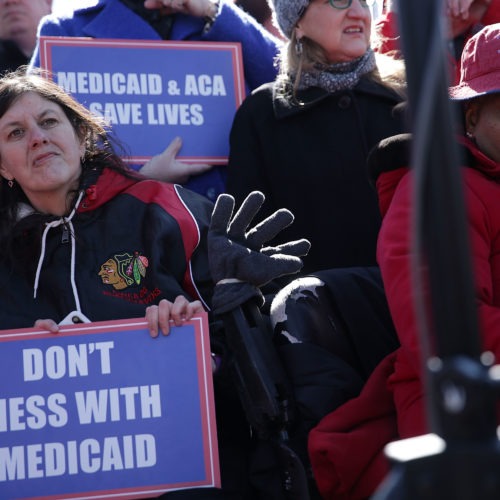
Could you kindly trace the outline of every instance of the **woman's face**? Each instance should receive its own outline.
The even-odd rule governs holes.
[[[351,6],[345,9],[338,9],[331,6],[328,0],[312,0],[305,12],[297,24],[296,31],[297,38],[307,37],[322,47],[329,62],[333,63],[351,61],[364,55],[370,44],[371,18],[370,10],[366,3],[359,0],[353,0]]]
[[[35,208],[43,212],[56,214],[53,207],[65,205],[68,192],[77,187],[81,171],[80,159],[84,151],[84,144],[77,136],[75,130],[59,105],[43,98],[34,92],[28,92],[17,99],[0,119],[0,174],[5,178],[17,182]]]
[[[494,94],[485,97],[477,99],[470,103],[466,112],[466,130],[474,139],[479,149],[487,156],[496,162],[500,162],[500,94]]]

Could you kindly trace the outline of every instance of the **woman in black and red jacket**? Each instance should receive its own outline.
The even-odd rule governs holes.
[[[52,81],[39,75],[19,72],[3,76],[0,83],[0,329],[14,329],[33,326],[57,332],[59,322],[76,317],[81,321],[98,321],[146,317],[151,335],[157,336],[160,328],[165,334],[171,318],[177,324],[202,311],[208,311],[210,320],[254,296],[261,297],[259,287],[283,272],[296,272],[301,266],[299,255],[306,253],[310,244],[305,241],[264,250],[264,243],[294,219],[289,211],[281,211],[275,218],[252,229],[247,228],[262,203],[262,195],[255,192],[233,218],[231,198],[223,194],[214,208],[209,200],[182,187],[146,179],[126,169],[111,144],[100,118],[93,115]],[[239,404],[232,379],[219,372],[215,378],[215,388],[222,486],[231,496],[215,498],[258,498],[248,483],[248,449],[251,439],[249,425]],[[216,344],[225,353],[224,336],[219,335]],[[212,498],[206,488],[200,496],[183,498]],[[214,333],[211,322],[211,342]]]
[[[143,178],[126,169],[109,144],[105,130],[96,118],[65,94],[54,89],[55,85],[37,76],[25,77],[13,75],[0,81],[0,121],[3,125],[0,147],[2,180],[0,188],[0,233],[1,249],[0,324],[2,328],[31,327],[37,318],[51,318],[57,323],[72,311],[79,311],[92,321],[143,316],[146,307],[166,299],[173,302],[178,295],[208,307],[213,286],[208,266],[206,236],[213,206],[211,202],[180,187]]]

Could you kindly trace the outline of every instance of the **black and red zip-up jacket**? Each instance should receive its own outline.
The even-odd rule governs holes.
[[[32,327],[36,319],[49,318],[58,322],[80,305],[81,311],[92,321],[144,317],[146,306],[158,303],[163,297],[173,301],[177,295],[184,295],[192,300],[199,299],[208,308],[214,286],[209,273],[206,240],[213,204],[205,198],[181,187],[156,181],[131,179],[106,168],[95,184],[85,191],[71,222],[47,229],[44,244],[40,239],[41,228],[26,232],[16,239],[16,258],[14,263],[0,263],[0,329]],[[40,276],[36,280],[37,268]]]

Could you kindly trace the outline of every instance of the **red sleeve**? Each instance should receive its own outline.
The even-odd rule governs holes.
[[[378,52],[384,54],[390,53],[395,56],[399,53],[401,49],[399,41],[400,41],[399,37],[397,15],[393,12],[388,12],[379,17],[376,23],[375,30],[377,34],[377,40],[374,49]]]
[[[485,14],[481,20],[482,24],[487,25],[498,23],[500,22],[500,0],[492,0]]]
[[[413,193],[412,172],[410,171],[400,180],[388,210],[383,220],[379,236],[377,251],[377,258],[381,271],[387,298],[393,320],[402,348],[412,354],[408,357],[413,361],[413,369],[416,375],[420,370],[419,337],[417,326],[417,317],[415,311],[415,301],[412,264],[412,254],[413,238],[411,229],[414,225],[412,219]]]
[[[500,244],[499,240],[500,230],[500,199],[500,186],[478,172],[467,168],[465,175],[469,224],[471,232],[471,249],[479,316],[480,327],[484,349],[494,352],[497,362],[500,358],[500,332],[498,326],[500,322]]]
[[[389,464],[383,450],[387,443],[398,438],[394,406],[391,393],[387,388],[386,382],[393,370],[395,356],[393,352],[382,360],[371,375],[359,396],[349,401],[323,418],[320,422],[309,434],[308,449],[314,476],[323,499],[332,500],[354,500],[370,497],[389,471]]]

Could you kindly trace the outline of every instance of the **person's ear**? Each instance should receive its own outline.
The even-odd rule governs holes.
[[[301,38],[304,36],[304,32],[301,27],[301,25],[300,27],[301,21],[300,18],[297,24],[294,29],[295,31],[295,38],[297,42],[300,42]]]
[[[77,131],[80,132],[76,134],[76,136],[79,142],[79,154],[82,161],[85,155],[87,142],[86,140],[86,133],[85,129],[82,124]]]
[[[80,142],[79,152],[80,154],[80,159],[83,160],[85,156],[86,148],[86,140],[85,142],[84,140]]]
[[[465,114],[465,131],[468,137],[474,137],[474,133],[479,117],[479,108],[478,104],[473,102],[466,107]]]
[[[1,176],[7,180],[10,181],[14,180],[14,176],[6,169],[0,164],[0,176]]]

